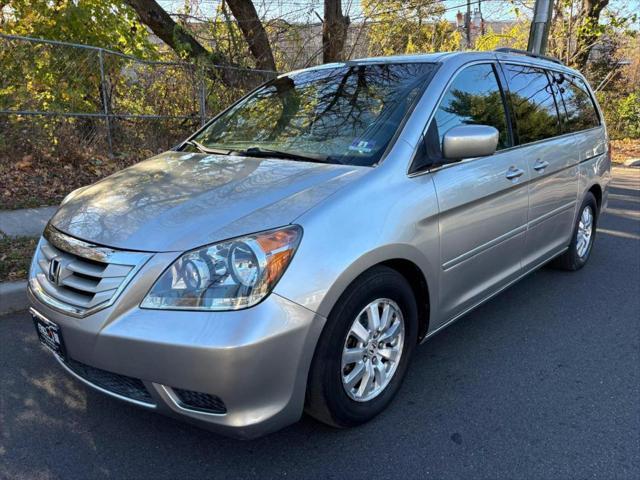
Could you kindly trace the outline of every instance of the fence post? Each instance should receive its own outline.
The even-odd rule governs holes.
[[[201,127],[206,123],[206,95],[205,74],[205,70],[204,65],[201,65],[199,71],[200,69],[199,90],[199,108]]]
[[[107,132],[107,138],[109,153],[109,157],[113,157],[112,133],[111,130],[111,121],[108,103],[107,85],[106,82],[104,66],[103,49],[98,50],[100,73],[100,78],[101,92],[103,104],[103,109],[105,117]]]

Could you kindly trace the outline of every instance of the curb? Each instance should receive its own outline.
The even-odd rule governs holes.
[[[10,282],[0,283],[0,315],[25,310],[28,308],[27,292],[27,281],[19,281],[17,282]]]
[[[12,210],[0,210],[0,233],[10,237],[26,236],[27,237],[36,237],[41,234],[50,218],[53,216],[58,207],[54,206],[37,208]]]

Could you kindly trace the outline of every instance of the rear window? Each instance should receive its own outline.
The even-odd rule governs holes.
[[[560,123],[552,86],[544,70],[527,66],[511,64],[504,64],[504,71],[509,87],[509,101],[516,120],[519,143],[524,144],[546,139],[561,134]]]
[[[593,100],[586,86],[582,80],[576,77],[556,72],[549,72],[552,78],[556,88],[562,125],[564,133],[572,133],[596,127],[600,125],[599,117]]]

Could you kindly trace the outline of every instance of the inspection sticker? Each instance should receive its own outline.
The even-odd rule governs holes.
[[[356,151],[360,153],[371,153],[375,148],[376,143],[375,140],[363,140],[355,139],[348,148],[351,151]]]

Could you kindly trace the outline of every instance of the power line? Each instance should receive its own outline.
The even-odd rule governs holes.
[[[257,23],[266,23],[277,20],[292,21],[286,19],[292,15],[307,11],[306,16],[311,17],[318,7],[312,2],[294,1],[280,1],[274,2],[276,7],[281,10],[285,6],[296,7],[296,10],[286,12],[282,11],[282,14],[274,18],[266,18],[249,21]],[[352,23],[362,20],[368,23],[384,23],[389,20],[376,20],[376,18],[390,13],[408,12],[412,10],[417,10],[421,5],[406,5],[400,8],[375,11],[368,13],[363,12],[350,18]],[[446,7],[444,7],[440,10],[432,13],[432,15],[443,14],[449,11],[463,8],[467,6],[467,2]],[[511,0],[472,0],[469,5],[479,5],[482,1],[487,2],[501,3],[511,5]],[[198,6],[205,5],[219,6],[222,2],[221,0],[202,0]],[[435,0],[424,7],[435,6],[447,3],[452,0]],[[362,6],[360,0],[354,2],[362,12]],[[172,12],[171,15],[176,16],[184,15],[184,13]],[[352,3],[350,8],[354,8]]]

